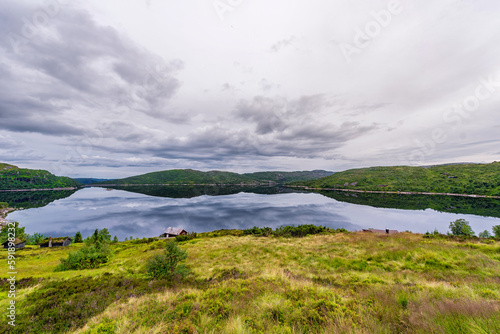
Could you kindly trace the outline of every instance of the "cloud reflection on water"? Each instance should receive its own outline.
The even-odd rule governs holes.
[[[499,218],[437,212],[433,210],[423,210],[417,211],[379,208],[342,202],[314,193],[288,193],[272,195],[249,193],[243,193],[221,196],[202,196],[191,198],[174,198],[156,197],[119,190],[107,191],[101,188],[85,188],[66,198],[55,201],[44,207],[16,212],[8,217],[19,221],[30,234],[37,232],[49,236],[74,235],[76,231],[81,231],[84,236],[90,235],[95,229],[107,228],[122,241],[126,237],[149,237],[158,235],[169,226],[181,227],[189,231],[203,232],[219,229],[243,229],[255,226],[276,228],[282,225],[316,224],[336,228],[342,227],[351,230],[359,230],[363,228],[389,228],[423,233],[437,228],[440,232],[446,233],[450,221],[464,217],[470,221],[473,228],[477,233],[500,223]]]

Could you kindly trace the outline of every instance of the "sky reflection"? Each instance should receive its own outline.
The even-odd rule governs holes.
[[[119,239],[157,236],[170,226],[183,228],[189,231],[204,232],[219,229],[242,229],[257,226],[262,227],[266,226],[274,228],[283,225],[315,224],[336,228],[342,227],[351,230],[359,230],[363,228],[386,228],[424,233],[436,229],[445,234],[448,230],[449,222],[459,218],[467,219],[476,233],[500,224],[500,219],[496,218],[462,214],[444,213],[431,210],[407,210],[378,208],[342,202],[314,193],[289,193],[270,195],[243,193],[221,196],[202,196],[191,198],[172,198],[156,197],[119,190],[108,190],[101,188],[85,188],[66,198],[57,200],[44,207],[15,212],[9,215],[9,219],[18,221],[25,227],[27,233],[32,234],[36,232],[52,237],[73,235],[79,230],[86,237],[96,229],[109,228],[111,235],[117,235]]]

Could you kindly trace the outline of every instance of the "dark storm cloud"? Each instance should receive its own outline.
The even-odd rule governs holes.
[[[11,1],[6,3],[4,8],[9,8],[0,14],[0,59],[2,63],[0,70],[0,115],[2,119],[0,129],[22,132],[36,132],[55,135],[79,135],[83,130],[95,127],[95,122],[114,109],[130,110],[169,120],[170,116],[166,106],[181,84],[173,75],[184,65],[178,60],[168,63],[136,45],[130,40],[111,27],[98,25],[88,13],[68,5],[51,8],[30,6]],[[72,119],[83,114],[88,115],[83,122],[73,123]],[[185,118],[174,113],[173,122],[185,122]]]

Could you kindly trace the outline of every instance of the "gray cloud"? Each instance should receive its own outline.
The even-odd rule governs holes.
[[[0,51],[0,55],[6,65],[1,68],[0,95],[0,128],[22,132],[34,132],[52,135],[79,135],[87,128],[92,128],[105,114],[118,108],[176,122],[185,122],[187,118],[174,113],[172,118],[167,105],[181,84],[175,75],[184,65],[181,61],[175,60],[168,63],[140,47],[111,27],[98,25],[87,12],[68,6],[59,9],[59,13],[42,24],[37,25],[35,20],[29,20],[45,8],[31,6],[8,1],[9,12],[2,12],[0,23],[0,43],[4,46]],[[87,114],[85,124],[74,124],[70,121],[83,113]]]
[[[473,96],[482,80],[499,71],[499,22],[496,18],[500,3],[488,1],[405,2],[402,14],[394,15],[389,23],[347,62],[338,44],[353,44],[357,29],[364,30],[376,11],[387,9],[387,2],[366,0],[349,3],[321,1],[314,6],[297,2],[291,5],[285,0],[239,7],[232,17],[230,26],[222,24],[216,14],[200,7],[195,10],[186,2],[124,2],[119,0],[72,2],[31,0],[4,0],[0,7],[0,156],[5,160],[32,162],[28,167],[41,168],[51,164],[65,173],[86,173],[96,169],[106,178],[122,167],[120,172],[174,168],[221,169],[232,167],[236,170],[321,168],[335,170],[369,165],[398,164],[417,156],[422,164],[498,160],[499,89],[498,78],[481,92],[492,92],[470,116],[446,112]],[[442,129],[448,138],[444,143],[431,143],[432,131]],[[263,11],[280,14],[255,16]],[[447,121],[445,115],[455,118],[454,122]]]
[[[281,40],[277,42],[271,46],[271,50],[274,52],[278,52],[284,48],[290,46],[294,40],[296,38],[294,36],[284,39]]]
[[[146,153],[165,159],[184,159],[200,161],[223,161],[243,156],[249,159],[257,159],[261,157],[284,157],[305,158],[332,157],[332,151],[348,142],[378,128],[377,124],[370,124],[364,125],[358,122],[340,122],[336,124],[325,122],[322,118],[328,111],[331,104],[323,95],[313,95],[291,100],[279,97],[273,98],[258,96],[250,100],[243,100],[238,103],[233,113],[233,118],[228,119],[224,122],[204,128],[185,134],[181,137],[171,136],[146,145],[136,142],[119,145],[100,147],[104,150],[112,150],[118,153],[142,154]]]

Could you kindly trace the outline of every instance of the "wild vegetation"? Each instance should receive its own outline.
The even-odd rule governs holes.
[[[187,259],[188,255],[186,251],[178,247],[176,242],[172,240],[173,241],[167,242],[165,250],[163,254],[156,255],[149,259],[147,263],[147,273],[153,278],[171,280],[177,276],[183,278],[189,274],[189,269],[182,263]]]
[[[96,185],[101,184],[131,185],[138,184],[144,185],[145,184],[153,185],[164,184],[239,184],[243,183],[248,184],[257,184],[263,182],[271,182],[282,183],[315,179],[333,174],[332,172],[322,171],[280,172],[262,172],[242,174],[220,171],[213,171],[205,172],[188,169],[176,169],[149,173],[122,179],[106,181],[106,182],[95,183]]]
[[[302,185],[314,188],[324,188],[353,189],[375,191],[390,191],[423,192],[469,194],[500,196],[500,162],[495,162],[488,164],[467,164],[443,165],[428,167],[411,167],[407,166],[385,167],[374,167],[348,170],[315,180],[296,183]]]
[[[208,233],[198,233],[194,238],[178,243],[179,248],[188,254],[185,264],[192,272],[184,278],[152,279],[147,270],[148,260],[164,253],[169,241],[148,238],[108,244],[115,256],[96,268],[58,272],[53,271],[68,254],[86,246],[81,244],[50,249],[31,246],[16,252],[19,267],[16,303],[17,315],[15,328],[7,327],[6,322],[0,323],[0,332],[21,333],[337,333],[500,333],[500,240],[430,234],[432,238],[410,233],[379,235],[374,233],[327,231],[301,237],[256,237],[237,230],[222,230]],[[0,308],[7,306],[6,288],[0,294]],[[7,252],[1,252],[0,261],[5,267]]]
[[[243,229],[243,235],[266,236],[289,237],[303,237],[309,235],[324,233],[331,233],[348,232],[344,229],[331,229],[327,227],[309,224],[305,225],[293,226],[294,225],[281,226],[272,230],[271,228],[267,227],[260,228],[255,226],[250,229]]]
[[[82,185],[68,177],[59,177],[54,175],[47,171],[43,170],[22,169],[15,166],[1,163],[0,166],[0,190],[27,189],[63,188],[77,187]]]
[[[85,246],[74,252],[69,253],[68,257],[64,259],[60,259],[61,263],[55,268],[55,271],[64,271],[71,270],[92,269],[108,262],[112,255],[112,251],[108,245],[111,241],[111,236],[106,228],[100,231],[96,229],[93,235],[85,239]]]

